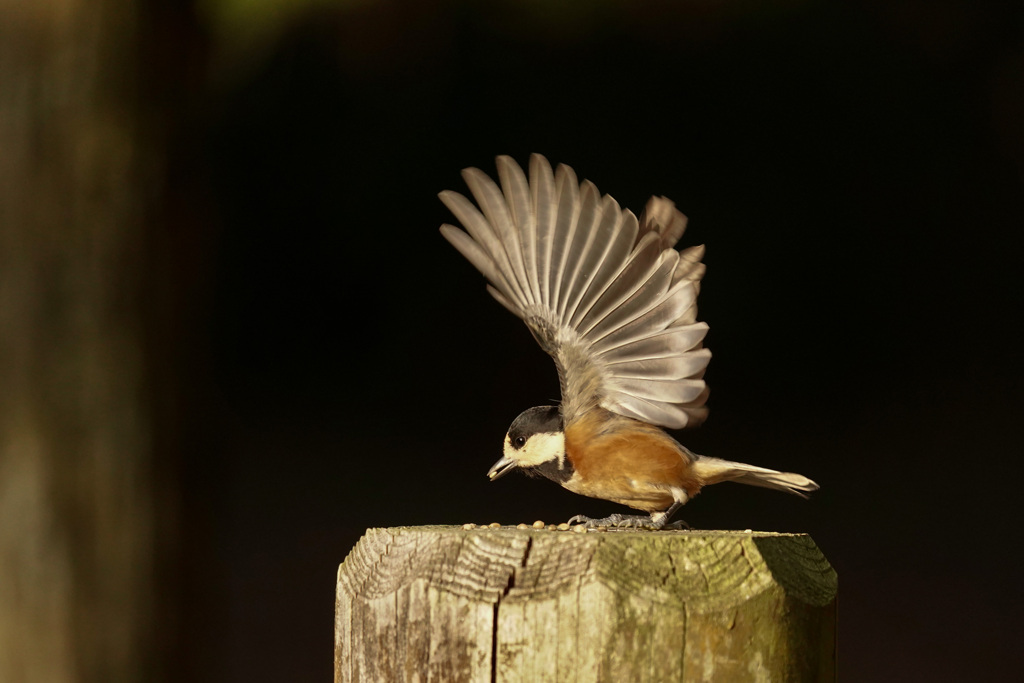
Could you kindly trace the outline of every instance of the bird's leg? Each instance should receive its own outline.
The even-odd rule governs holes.
[[[650,516],[638,515],[624,515],[616,513],[604,518],[593,519],[582,515],[576,515],[569,520],[568,524],[582,524],[587,528],[607,527],[647,529],[653,530],[668,529],[690,529],[689,525],[681,520],[668,525],[668,520],[681,504],[675,503],[663,512],[654,512]]]
[[[670,524],[668,523],[673,514],[686,502],[688,498],[681,501],[676,501],[668,508],[662,512],[656,512],[651,514],[651,521],[655,528],[660,529],[691,529],[690,525],[683,520],[678,520]]]
[[[599,518],[595,519],[581,515],[577,515],[571,518],[568,522],[570,525],[581,524],[588,528],[606,527],[627,528],[660,529],[651,516],[637,515],[624,515],[616,513],[604,518]]]

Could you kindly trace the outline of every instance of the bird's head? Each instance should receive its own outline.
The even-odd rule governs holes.
[[[563,470],[565,462],[565,443],[562,418],[558,406],[541,406],[528,409],[519,415],[513,422],[508,431],[504,442],[503,457],[492,466],[487,474],[492,481],[517,468],[528,474],[542,473],[552,467]]]

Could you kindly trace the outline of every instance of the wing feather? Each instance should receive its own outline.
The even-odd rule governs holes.
[[[630,321],[623,324],[600,339],[592,340],[595,353],[606,352],[613,348],[647,336],[653,331],[662,331],[682,318],[688,317],[695,306],[696,296],[691,283],[683,282],[678,284],[656,305]]]
[[[693,425],[692,418],[688,412],[675,405],[659,402],[654,402],[634,396],[627,396],[627,402],[613,403],[615,402],[602,403],[602,407],[625,416],[650,423],[678,429]]]
[[[676,264],[675,252],[668,250],[658,254],[654,269],[650,276],[640,281],[640,286],[611,311],[601,317],[586,333],[589,339],[596,341],[629,322],[636,319],[656,305],[666,296]]]
[[[562,387],[562,413],[567,422],[598,405],[628,417],[675,429],[700,423],[706,416],[708,390],[703,378],[711,353],[702,345],[708,326],[696,321],[696,301],[704,271],[702,245],[677,252],[674,247],[686,228],[686,217],[666,198],[650,199],[639,219],[585,179],[580,183],[571,168],[560,164],[554,172],[545,157],[533,155],[529,165],[529,176],[508,156],[497,157],[498,183],[476,168],[462,173],[479,209],[459,193],[445,191],[439,195],[466,230],[443,224],[441,232],[489,281],[487,289],[501,305],[525,321],[539,343],[555,360]]]
[[[595,282],[601,270],[601,265],[611,249],[621,217],[618,205],[612,197],[601,197],[596,187],[584,181],[581,190],[582,205],[580,225],[582,230],[584,214],[587,204],[588,196],[592,194],[595,203],[592,226],[587,241],[574,256],[578,263],[572,296],[562,319],[568,319],[570,325],[575,325],[581,315],[585,314],[592,302],[587,299],[588,292],[595,288]]]
[[[521,305],[532,303],[529,279],[526,273],[518,229],[513,221],[509,208],[501,191],[491,178],[478,169],[468,168],[463,171],[463,177],[487,219],[493,226],[502,243],[510,272],[506,274],[515,283]]]
[[[561,310],[564,298],[562,293],[567,261],[577,230],[577,221],[580,209],[580,188],[575,174],[569,166],[559,165],[555,173],[555,184],[557,192],[557,204],[556,223],[552,236],[550,291],[550,307],[557,311]]]
[[[464,232],[450,225],[444,224],[442,228],[442,235],[468,260],[507,298],[511,297],[511,287],[504,276],[495,264],[489,253]]]
[[[685,403],[695,400],[703,391],[705,386],[704,380],[687,378],[674,380],[660,379],[638,379],[617,376],[608,382],[610,389],[649,400],[672,404]]]
[[[513,303],[496,288],[488,283],[487,288],[488,293],[489,293],[505,308],[518,317],[522,318],[522,309],[517,305]]]
[[[641,216],[641,224],[643,233],[649,230],[656,232],[660,237],[664,248],[674,247],[684,232],[687,224],[687,217],[677,210],[673,202],[664,197],[652,197],[648,202]]]
[[[551,307],[551,298],[550,293],[552,277],[551,256],[557,210],[553,171],[545,158],[539,155],[532,155],[530,162],[530,186],[532,193],[532,207],[534,218],[537,271],[537,281],[540,293],[540,302],[547,307]]]
[[[562,294],[558,312],[558,318],[564,320],[572,318],[580,299],[586,290],[592,278],[593,269],[583,270],[585,266],[598,257],[594,255],[598,248],[595,244],[598,232],[595,228],[602,214],[599,204],[600,195],[596,187],[588,181],[583,181],[580,186],[578,196],[579,206],[574,234],[567,250],[572,254],[564,268],[561,289]]]
[[[598,227],[598,244],[606,239],[607,246],[596,262],[592,265],[596,270],[570,322],[571,326],[578,329],[583,319],[590,311],[624,268],[626,264],[637,236],[638,222],[631,212],[621,212],[615,199],[605,197],[608,201],[604,203],[602,219]]]
[[[622,306],[646,286],[658,268],[662,251],[659,247],[657,235],[649,234],[640,239],[622,268],[609,283],[605,290],[580,322],[578,326],[583,337],[591,334],[595,328],[602,324],[610,313]]]
[[[526,177],[521,168],[509,157],[501,156],[497,158],[497,167],[502,188],[513,222],[517,226],[520,238],[522,255],[531,296],[530,303],[541,304],[537,268],[536,226],[530,203],[530,193]]]
[[[665,330],[648,334],[638,339],[624,342],[616,346],[606,348],[602,351],[594,349],[606,364],[658,358],[677,355],[699,348],[708,328],[706,323],[701,322],[677,327],[671,327]]]
[[[691,378],[704,370],[710,358],[710,352],[706,348],[697,352],[657,358],[650,358],[621,361],[615,361],[607,364],[609,371],[617,377],[633,379],[671,379],[669,380]]]
[[[705,271],[705,266],[701,261],[705,252],[704,244],[692,247],[688,248],[679,253],[679,260],[673,280],[676,281],[683,279],[699,282],[703,276]]]

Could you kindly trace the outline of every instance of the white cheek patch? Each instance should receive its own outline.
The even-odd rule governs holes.
[[[538,433],[529,437],[525,445],[520,449],[513,448],[507,435],[504,446],[504,456],[521,467],[537,466],[549,461],[556,460],[562,463],[564,459],[564,433]]]

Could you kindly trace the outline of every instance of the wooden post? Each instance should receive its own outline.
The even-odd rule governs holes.
[[[835,681],[836,574],[808,535],[725,531],[562,531],[547,529],[432,527],[370,528],[338,569],[336,613],[335,683],[350,681],[632,681]]]

